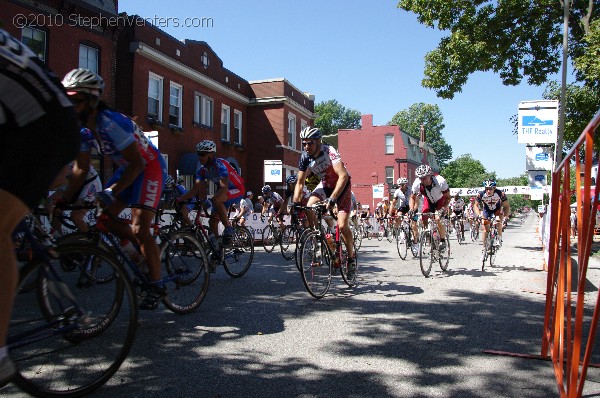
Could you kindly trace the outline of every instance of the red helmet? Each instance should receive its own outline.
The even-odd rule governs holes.
[[[475,197],[471,197],[470,200],[472,202],[474,202],[475,201]]]

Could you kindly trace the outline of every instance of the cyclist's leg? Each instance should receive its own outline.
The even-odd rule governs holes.
[[[132,220],[131,229],[140,247],[140,249],[146,260],[150,273],[151,279],[155,281],[161,279],[160,249],[150,229],[154,219],[155,213],[153,210],[146,208],[131,208]]]

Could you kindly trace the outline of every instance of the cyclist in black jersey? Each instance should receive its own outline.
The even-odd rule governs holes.
[[[0,386],[11,380],[15,373],[15,367],[7,353],[6,338],[18,275],[12,243],[12,232],[31,208],[35,206],[44,198],[51,183],[62,168],[76,156],[80,144],[79,129],[73,106],[59,80],[32,51],[7,32],[0,28],[0,135],[2,142],[0,149]]]

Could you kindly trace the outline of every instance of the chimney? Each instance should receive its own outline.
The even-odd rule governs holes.
[[[361,122],[362,128],[363,130],[367,129],[372,130],[373,124],[373,116],[372,114],[364,115],[365,114],[361,115]]]
[[[420,126],[420,140],[421,142],[425,142],[426,140],[424,126],[422,123]]]

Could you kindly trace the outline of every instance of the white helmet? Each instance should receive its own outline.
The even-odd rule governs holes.
[[[323,136],[321,132],[318,128],[307,126],[300,132],[300,138],[303,139],[319,139]]]
[[[401,177],[397,179],[397,185],[408,184],[408,179],[403,177]]]
[[[424,176],[429,176],[433,175],[433,172],[430,166],[425,164],[421,165],[415,170],[415,175],[419,178],[426,177]]]
[[[99,75],[87,69],[79,68],[73,70],[66,74],[62,82],[68,94],[81,93],[89,94],[98,97],[101,95],[104,89],[104,81]]]
[[[196,150],[198,153],[203,152],[216,152],[216,145],[213,141],[209,140],[204,140],[202,141],[196,145]]]

